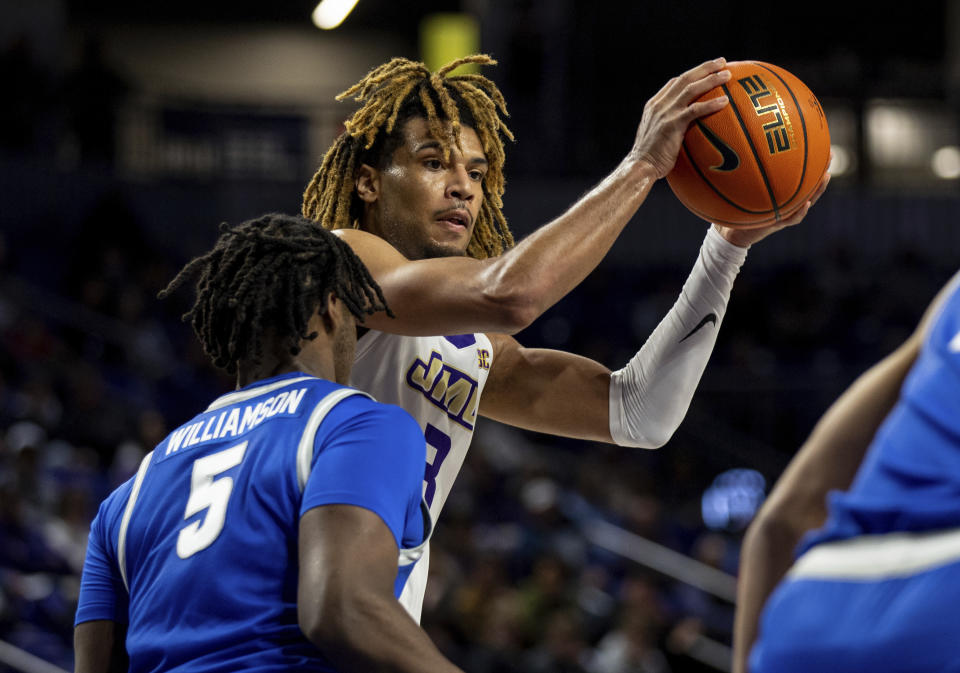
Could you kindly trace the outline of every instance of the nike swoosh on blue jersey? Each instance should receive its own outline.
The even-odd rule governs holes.
[[[680,343],[690,337],[698,331],[708,323],[713,323],[715,326],[717,323],[717,318],[716,314],[711,312],[702,318],[698,324],[682,339],[681,338]]]

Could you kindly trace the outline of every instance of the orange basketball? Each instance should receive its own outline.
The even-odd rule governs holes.
[[[830,141],[827,121],[817,98],[797,77],[779,67],[758,61],[728,62],[732,77],[728,82],[702,95],[701,101],[727,94],[730,103],[720,111],[695,121],[687,131],[675,166],[667,178],[670,187],[683,204],[696,215],[713,223],[742,228],[760,227],[778,222],[804,203],[814,191],[830,160]]]

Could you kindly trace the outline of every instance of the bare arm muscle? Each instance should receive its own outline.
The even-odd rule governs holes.
[[[365,508],[346,505],[329,505],[310,509],[300,520],[298,611],[300,625],[305,634],[343,671],[378,671],[401,673],[428,671],[455,673],[459,670],[440,653],[426,634],[406,612],[394,596],[394,583],[397,573],[398,548],[392,534],[380,517]]]
[[[512,337],[500,334],[489,334],[494,349],[492,366],[481,400],[480,413],[485,417],[526,429],[557,435],[597,441],[611,442],[609,427],[609,390],[610,370],[589,358],[554,350],[524,348]]]
[[[128,659],[125,647],[126,625],[107,620],[97,620],[78,624],[74,631],[75,669],[76,673],[120,673],[128,670]]]

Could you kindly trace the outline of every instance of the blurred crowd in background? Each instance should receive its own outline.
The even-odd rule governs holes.
[[[424,625],[447,654],[472,672],[519,671],[661,672],[702,670],[686,653],[701,634],[730,643],[733,605],[642,568],[587,542],[581,526],[596,516],[733,574],[744,520],[710,531],[702,518],[702,496],[716,474],[733,467],[753,467],[772,479],[834,393],[876,354],[893,347],[919,315],[937,271],[920,259],[877,260],[877,273],[857,273],[833,259],[752,274],[748,266],[737,284],[718,346],[688,420],[667,447],[653,453],[533,435],[483,423],[435,536]],[[134,473],[143,454],[233,383],[208,365],[188,327],[179,321],[190,292],[162,303],[154,298],[183,261],[156,256],[120,197],[110,196],[89,215],[76,240],[64,241],[77,264],[60,267],[45,262],[45,241],[3,240],[0,266],[0,638],[70,668],[72,622],[89,524],[102,497]],[[527,344],[560,345],[618,367],[619,353],[637,346],[674,299],[686,270],[601,271],[519,338]],[[757,382],[754,391],[723,383],[728,377]],[[774,383],[792,377],[797,384],[777,398]],[[820,391],[805,385],[820,380]]]
[[[737,283],[714,355],[686,421],[668,445],[654,452],[550,438],[482,422],[434,538],[423,625],[446,655],[472,673],[552,672],[657,673],[712,670],[696,660],[702,637],[729,645],[733,618],[732,604],[640,566],[589,542],[583,530],[598,518],[735,575],[739,543],[755,501],[738,517],[704,520],[704,498],[717,476],[733,469],[756,469],[768,488],[832,399],[861,371],[904,339],[933,294],[954,269],[937,256],[913,249],[880,258],[866,258],[840,243],[811,259],[751,269],[750,259]],[[72,627],[88,528],[102,497],[133,474],[143,455],[233,383],[209,365],[187,326],[178,320],[190,299],[189,291],[159,302],[155,295],[199,248],[186,236],[158,237],[121,177],[77,208],[64,207],[71,171],[98,179],[112,175],[114,118],[127,84],[104,66],[92,41],[79,70],[57,76],[35,65],[21,43],[11,42],[0,55],[5,101],[0,107],[0,155],[5,179],[23,162],[57,171],[65,190],[42,218],[0,231],[0,638],[70,670]],[[643,268],[604,266],[518,338],[526,345],[565,348],[618,369],[632,355],[674,301],[689,268],[663,263]],[[212,242],[216,222],[198,238]],[[804,226],[819,227],[816,209]],[[174,195],[179,185],[161,186]]]

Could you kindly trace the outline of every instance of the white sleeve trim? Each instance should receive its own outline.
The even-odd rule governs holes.
[[[302,494],[311,473],[314,452],[315,436],[322,422],[332,409],[343,400],[354,395],[360,395],[373,399],[370,395],[355,389],[345,388],[329,393],[319,402],[311,413],[298,445],[297,458],[297,475],[299,488]],[[424,528],[423,540],[413,548],[399,548],[398,563],[401,567],[416,563],[422,556],[428,544],[434,529],[433,518],[425,501],[421,498],[420,505]]]
[[[658,448],[669,440],[685,415],[714,346],[735,278],[747,255],[747,249],[729,243],[711,226],[708,231],[697,259],[677,301],[640,350],[624,368],[612,373],[609,392],[609,422],[611,436],[617,445],[643,448]]]
[[[117,550],[117,560],[121,577],[129,594],[129,584],[126,566],[126,540],[127,532],[132,513],[137,501],[142,484],[154,452],[150,451],[142,460],[135,478],[122,519],[118,535]]]
[[[299,441],[297,453],[297,472],[298,484],[301,494],[304,489],[311,472],[314,453],[315,436],[320,425],[330,411],[340,402],[346,398],[355,395],[370,396],[361,391],[349,388],[343,388],[330,393],[323,398],[312,411]]]

